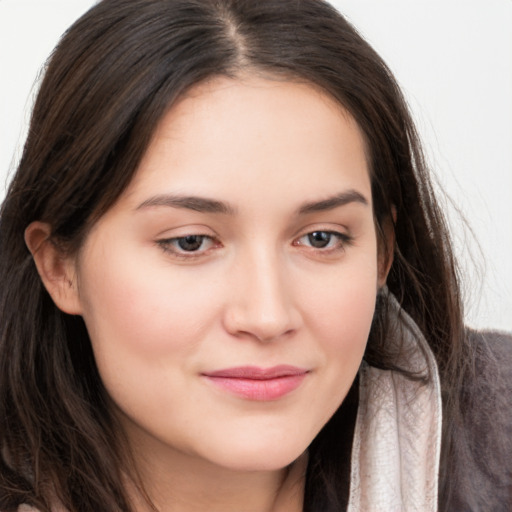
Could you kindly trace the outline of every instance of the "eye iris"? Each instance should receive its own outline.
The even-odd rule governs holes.
[[[203,242],[203,236],[197,235],[190,235],[183,237],[179,238],[178,245],[182,250],[187,251],[194,251],[198,250],[201,246]]]
[[[320,231],[308,234],[308,240],[311,245],[316,248],[324,248],[330,243],[331,239],[331,233]]]

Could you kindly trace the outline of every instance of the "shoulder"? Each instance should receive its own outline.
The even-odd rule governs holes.
[[[468,418],[475,427],[481,424],[486,424],[491,427],[493,432],[499,435],[499,440],[505,444],[507,448],[512,448],[512,335],[500,332],[490,331],[468,331],[468,341],[475,353],[474,373],[465,386],[468,396],[468,409],[471,414]],[[477,427],[475,434],[484,434]],[[512,455],[508,461],[512,464]]]
[[[461,386],[461,414],[460,425],[456,429],[458,436],[458,449],[454,455],[457,460],[455,476],[460,483],[456,510],[464,511],[479,510],[507,511],[511,509],[512,501],[512,334],[494,331],[479,331],[468,329],[467,334],[468,347],[473,356],[471,367],[467,371]]]
[[[512,333],[508,333],[499,331],[482,331],[471,329],[466,329],[466,335],[468,342],[475,352],[477,363],[482,364],[487,356],[491,356],[491,362],[500,367],[500,372],[507,371],[509,375],[512,375],[512,368],[505,363],[512,363]]]
[[[467,340],[474,357],[474,365],[464,381],[463,390],[469,412],[474,413],[469,418],[474,425],[478,425],[480,419],[498,421],[498,425],[510,433],[512,428],[512,334],[494,331],[483,331],[467,330]]]

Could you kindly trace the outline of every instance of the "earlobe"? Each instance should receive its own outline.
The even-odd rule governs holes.
[[[51,226],[45,222],[34,221],[25,229],[25,242],[32,255],[40,277],[46,289],[59,309],[68,314],[81,315],[81,306],[78,291],[74,259],[65,254],[51,239]]]

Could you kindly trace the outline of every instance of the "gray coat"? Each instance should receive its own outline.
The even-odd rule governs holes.
[[[449,497],[448,504],[439,503],[440,509],[458,512],[512,512],[512,336],[505,333],[469,331],[469,340],[475,354],[475,368],[472,376],[466,380],[463,390],[464,415],[462,424],[455,426],[458,437],[456,448],[444,478],[453,478],[455,492]]]

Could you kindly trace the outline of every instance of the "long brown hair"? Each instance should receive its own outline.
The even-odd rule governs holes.
[[[0,214],[0,509],[7,512],[26,502],[48,512],[55,498],[71,511],[131,511],[122,478],[123,441],[118,439],[82,318],[63,314],[53,303],[42,284],[24,240],[24,229],[36,219],[52,226],[52,242],[71,252],[78,250],[92,224],[114,203],[133,177],[159,119],[188,88],[212,76],[223,75],[234,77],[247,70],[315,84],[345,107],[357,121],[365,137],[370,165],[375,221],[379,237],[384,237],[384,224],[396,215],[394,258],[387,285],[421,329],[438,361],[442,385],[444,417],[440,504],[445,503],[451,491],[447,475],[454,443],[453,425],[460,420],[460,389],[465,367],[470,364],[463,339],[462,315],[456,269],[444,218],[435,199],[415,129],[400,90],[386,65],[348,22],[328,4],[318,0],[103,0],[74,24],[64,36],[49,60],[33,112],[24,152]],[[347,460],[341,458],[344,414],[351,415],[340,409],[312,443],[304,509],[310,511],[342,510],[346,502]],[[386,351],[385,302],[379,301],[365,359],[376,366],[397,371]]]

